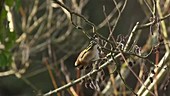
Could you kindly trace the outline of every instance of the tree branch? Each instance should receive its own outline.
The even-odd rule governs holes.
[[[135,29],[138,30],[149,27],[150,26],[157,23],[157,22],[151,22],[144,24],[140,25]],[[159,19],[158,19],[158,23],[159,22],[166,19],[170,17],[170,13],[168,14],[163,17]]]
[[[63,90],[68,88],[76,84],[81,82],[82,81],[86,78],[87,78],[92,75],[98,72],[102,69],[109,65],[112,61],[113,63],[113,59],[111,57],[109,60],[100,66],[99,67],[98,69],[95,69],[87,74],[69,83],[60,87],[59,88],[44,94],[43,96],[48,96],[54,93],[56,93]],[[121,55],[119,54],[114,57],[116,58],[120,56]]]

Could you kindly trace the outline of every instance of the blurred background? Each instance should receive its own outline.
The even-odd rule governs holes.
[[[77,69],[73,66],[79,53],[88,45],[90,41],[82,31],[83,30],[76,29],[71,22],[70,16],[69,12],[62,8],[54,0],[1,0],[0,4],[1,26],[0,33],[0,96],[34,96],[46,93],[68,83],[69,82],[76,79]],[[153,8],[152,0],[115,0],[117,3],[117,8],[122,9],[125,4],[125,7],[120,16],[113,0],[58,0],[72,11],[82,15],[97,26],[97,32],[106,38],[107,38],[110,33],[106,18],[110,21],[110,25],[114,30],[113,37],[117,39],[120,34],[124,37],[126,41],[136,23],[143,24],[149,22],[151,19],[152,15],[147,5]],[[125,88],[125,85],[121,83],[115,88],[112,80],[119,80],[118,84],[121,79],[116,79],[117,74],[115,72],[114,76],[110,76],[109,72],[109,68],[104,68],[105,74],[103,82],[101,84],[100,92],[90,88],[85,88],[82,83],[79,96],[131,96],[129,90]],[[140,33],[137,38],[137,44],[145,52],[151,49],[150,45],[155,45],[159,42],[153,43],[155,42],[148,43],[152,33],[150,27],[147,27],[136,31]],[[164,78],[158,84],[159,87],[157,91],[159,96],[169,96],[170,94],[169,77],[170,79],[169,70],[160,78]],[[137,64],[132,68],[136,74],[139,74],[140,70],[146,70],[146,77],[150,75],[150,70],[153,66],[139,59],[136,59]],[[89,35],[93,35],[91,26],[81,18],[73,14],[73,22],[82,27]],[[140,86],[136,87],[138,81],[131,72],[128,72],[122,76],[125,76],[126,83],[137,92]],[[161,10],[163,16],[170,14],[170,0],[161,0],[159,2]],[[68,89],[50,96],[73,96],[72,91]],[[170,19],[169,17],[164,20],[166,29],[168,35],[170,32]],[[161,45],[159,53],[159,61],[163,57],[166,51],[164,45]],[[109,81],[113,83],[107,93],[103,93],[104,90]],[[155,63],[155,54],[154,52],[147,58]],[[141,63],[146,65],[144,69],[141,69]],[[156,33],[156,29],[152,27],[152,31]],[[73,87],[76,92],[76,86],[73,86]],[[166,39],[168,40],[169,36],[167,35]],[[105,12],[108,17],[104,16]],[[109,79],[112,77],[115,79]],[[147,79],[141,79],[142,81]],[[120,92],[125,92],[124,94]],[[122,72],[126,73],[126,71]]]

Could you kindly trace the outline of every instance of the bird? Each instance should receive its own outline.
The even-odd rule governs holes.
[[[92,40],[87,48],[86,48],[82,51],[80,53],[77,58],[76,62],[75,63],[75,67],[76,67],[81,70],[82,69],[86,66],[87,66],[92,62],[97,60],[101,57],[99,57],[99,52],[98,47],[99,47],[97,43],[98,42],[93,41]]]

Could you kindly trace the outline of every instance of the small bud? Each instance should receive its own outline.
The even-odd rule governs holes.
[[[160,34],[158,37],[158,41],[161,42],[163,42],[163,38]]]
[[[152,71],[151,69],[151,73],[154,74],[155,74],[154,68]]]
[[[130,62],[129,60],[128,64],[131,68],[133,64],[131,61]]]
[[[136,61],[133,61],[133,64],[136,64]]]
[[[153,78],[151,77],[149,78],[151,83],[153,82]]]

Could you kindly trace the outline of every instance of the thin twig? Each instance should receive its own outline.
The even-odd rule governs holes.
[[[134,35],[134,31],[135,33],[137,26],[138,28],[139,22],[137,22],[132,31],[131,32],[131,33],[127,42],[124,48],[124,51],[127,51],[127,49],[130,45],[130,42],[134,41],[132,39]]]
[[[117,72],[119,75],[121,79],[126,87],[127,88],[134,94],[137,96],[138,96],[126,83],[120,72],[120,69],[118,68]],[[119,65],[117,61],[118,60],[113,59],[114,61],[117,65],[118,66]]]
[[[139,25],[137,28],[137,30],[138,30],[149,27],[150,26],[156,24],[155,22],[150,22],[148,23]],[[162,21],[169,18],[170,17],[170,13],[168,14],[163,17],[159,19],[158,18],[158,22]]]
[[[82,77],[70,82],[71,83],[68,83],[65,85],[58,88],[54,90],[44,94],[43,96],[48,96],[54,93],[56,93],[63,90],[68,88],[78,83],[79,83],[86,78],[87,78],[92,75],[98,72],[102,69],[106,67],[106,66],[112,62],[113,62],[113,59],[109,59],[108,61],[103,64],[96,70],[96,69],[83,76]]]
[[[159,63],[158,66],[162,66],[168,58],[169,56],[169,52],[166,52],[165,54]],[[145,91],[144,89],[144,86],[143,86],[139,89],[137,93],[139,95],[141,96],[141,94],[143,94],[143,91]],[[147,85],[150,84],[150,79],[149,79],[150,77],[147,78],[147,80],[144,82],[144,85]],[[160,70],[162,67],[157,67],[154,69],[154,72],[157,72],[159,74],[159,72],[156,71]],[[153,73],[151,77],[153,77]],[[151,84],[156,81],[155,80]],[[150,87],[149,89],[153,89]],[[149,92],[146,90],[146,92]],[[143,95],[146,96],[146,95]],[[158,78],[159,79],[159,78]],[[153,84],[154,85],[154,84]],[[146,94],[146,93],[145,93]]]
[[[77,25],[73,22],[73,15],[75,15],[81,18],[86,22],[88,23],[86,24],[88,24],[92,27],[93,31],[93,33],[96,33],[96,28],[94,24],[88,20],[83,16],[77,13],[72,11],[59,1],[55,0],[55,2],[63,8],[65,9],[70,13],[71,17],[71,21],[72,23],[75,27],[76,28],[82,30],[82,31],[89,39],[93,38],[87,33],[86,33],[82,27]]]
[[[58,87],[56,83],[56,81],[51,70],[50,66],[49,66],[47,58],[44,58],[43,61],[46,66],[48,71],[53,84],[54,88],[57,89]],[[61,96],[60,93],[57,93],[57,96]]]
[[[71,82],[70,77],[70,76],[67,70],[68,70],[65,65],[63,60],[61,60],[61,70],[63,73],[66,79],[67,83],[70,82]],[[78,96],[78,95],[72,86],[69,88],[71,92],[72,95],[73,93],[73,96]]]

